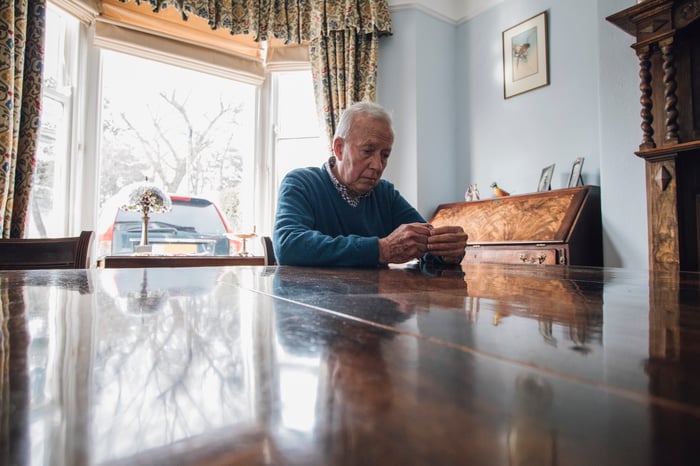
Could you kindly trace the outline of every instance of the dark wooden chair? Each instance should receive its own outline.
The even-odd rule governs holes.
[[[274,251],[272,240],[269,236],[260,236],[263,246],[265,261],[265,265],[277,265],[277,263]]]
[[[90,267],[91,246],[94,236],[94,231],[83,231],[80,236],[74,237],[29,239],[0,239],[0,270],[43,269],[85,269]]]

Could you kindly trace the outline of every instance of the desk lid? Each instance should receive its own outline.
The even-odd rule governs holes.
[[[439,206],[430,221],[434,226],[461,225],[469,236],[468,245],[490,244],[564,243],[568,241],[585,202],[589,195],[598,193],[598,188],[590,185],[542,192],[494,198],[476,201],[443,204]]]

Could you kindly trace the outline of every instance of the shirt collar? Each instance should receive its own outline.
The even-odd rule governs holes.
[[[353,195],[346,186],[340,183],[333,173],[332,170],[336,163],[335,157],[331,156],[323,166],[330,178],[334,186],[344,201],[353,207],[357,207],[359,204],[361,199],[368,197],[371,193],[371,191],[358,196]]]

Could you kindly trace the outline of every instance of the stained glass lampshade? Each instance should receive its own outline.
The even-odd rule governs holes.
[[[171,210],[172,206],[172,202],[169,196],[162,189],[155,185],[146,182],[125,189],[125,202],[120,208],[126,211],[136,211],[142,213],[142,231],[140,244],[136,248],[136,253],[147,253],[151,251],[148,241],[148,223],[150,213],[157,212],[165,213]]]

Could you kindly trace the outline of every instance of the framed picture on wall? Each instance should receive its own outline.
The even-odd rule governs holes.
[[[505,99],[549,84],[548,57],[547,10],[502,32],[503,59],[504,93]]]
[[[542,170],[540,179],[537,191],[540,192],[547,191],[551,190],[551,182],[555,166],[555,164],[546,167]]]
[[[581,174],[582,172],[582,166],[584,161],[584,157],[578,157],[574,161],[568,183],[568,187],[575,187],[579,185],[583,185],[583,182]]]

